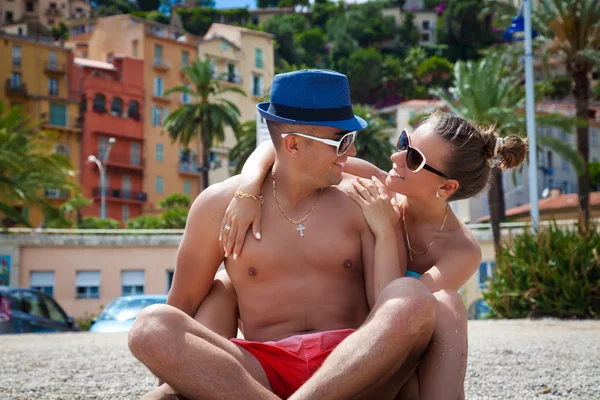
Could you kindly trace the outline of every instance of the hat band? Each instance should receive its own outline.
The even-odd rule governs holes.
[[[348,120],[354,118],[353,110],[351,105],[337,108],[313,109],[286,106],[273,103],[271,103],[267,112],[276,116],[288,119],[300,121],[337,121]]]

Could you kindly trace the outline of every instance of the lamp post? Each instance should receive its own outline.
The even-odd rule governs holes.
[[[528,170],[529,182],[529,197],[531,212],[532,228],[536,231],[539,221],[538,194],[537,167],[537,145],[535,125],[535,103],[534,94],[532,40],[538,34],[532,29],[531,16],[531,0],[524,0],[518,16],[513,19],[511,25],[503,36],[504,40],[508,42],[517,41],[525,40],[525,73],[526,95],[526,110],[527,132],[529,147],[529,166]]]
[[[108,159],[110,151],[112,147],[116,141],[116,139],[111,137],[108,141],[108,145],[102,156],[102,160],[99,160],[95,155],[89,155],[87,161],[95,163],[99,169],[100,175],[101,196],[101,200],[100,219],[106,219],[106,174],[105,165]]]

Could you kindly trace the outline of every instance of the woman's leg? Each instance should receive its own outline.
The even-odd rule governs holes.
[[[200,323],[214,332],[228,339],[237,337],[238,328],[237,303],[237,297],[232,284],[225,270],[217,274],[209,292],[207,296],[200,305],[194,317]],[[184,396],[176,394],[178,393],[168,385],[163,383],[159,379],[159,387],[144,396],[142,400],[164,399],[162,400],[172,399],[185,400]]]
[[[401,389],[396,399],[411,400],[455,400],[464,398],[464,381],[466,373],[468,348],[467,341],[467,314],[466,309],[458,292],[450,290],[444,290],[434,293],[438,301],[438,321],[429,348],[414,374]]]

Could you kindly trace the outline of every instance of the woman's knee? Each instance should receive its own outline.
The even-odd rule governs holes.
[[[163,304],[157,304],[146,307],[142,310],[136,319],[128,335],[128,344],[131,351],[136,357],[161,349],[167,340],[167,335],[175,330],[182,320],[180,313],[181,311],[171,306]]]
[[[433,294],[439,304],[438,311],[439,317],[447,318],[451,318],[466,325],[468,317],[467,311],[461,296],[457,291],[453,290],[444,289]]]

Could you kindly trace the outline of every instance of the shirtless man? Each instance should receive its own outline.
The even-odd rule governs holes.
[[[154,305],[142,311],[129,334],[129,346],[133,354],[159,378],[190,399],[348,399],[352,398],[393,399],[401,386],[413,371],[429,343],[436,323],[437,301],[421,282],[402,277],[387,285],[375,301],[373,291],[374,238],[358,205],[345,194],[352,186],[343,177],[343,163],[356,152],[353,132],[365,128],[366,122],[352,114],[347,78],[339,73],[312,70],[276,75],[271,90],[271,103],[260,103],[257,108],[267,120],[277,154],[272,175],[264,182],[261,193],[264,199],[262,221],[264,236],[260,241],[248,241],[242,255],[225,255],[218,236],[222,216],[240,184],[239,176],[206,189],[192,205],[177,259],[177,266],[167,305]],[[211,288],[215,274],[223,260],[237,296],[239,317],[244,329],[245,340],[227,340],[192,318]]]

